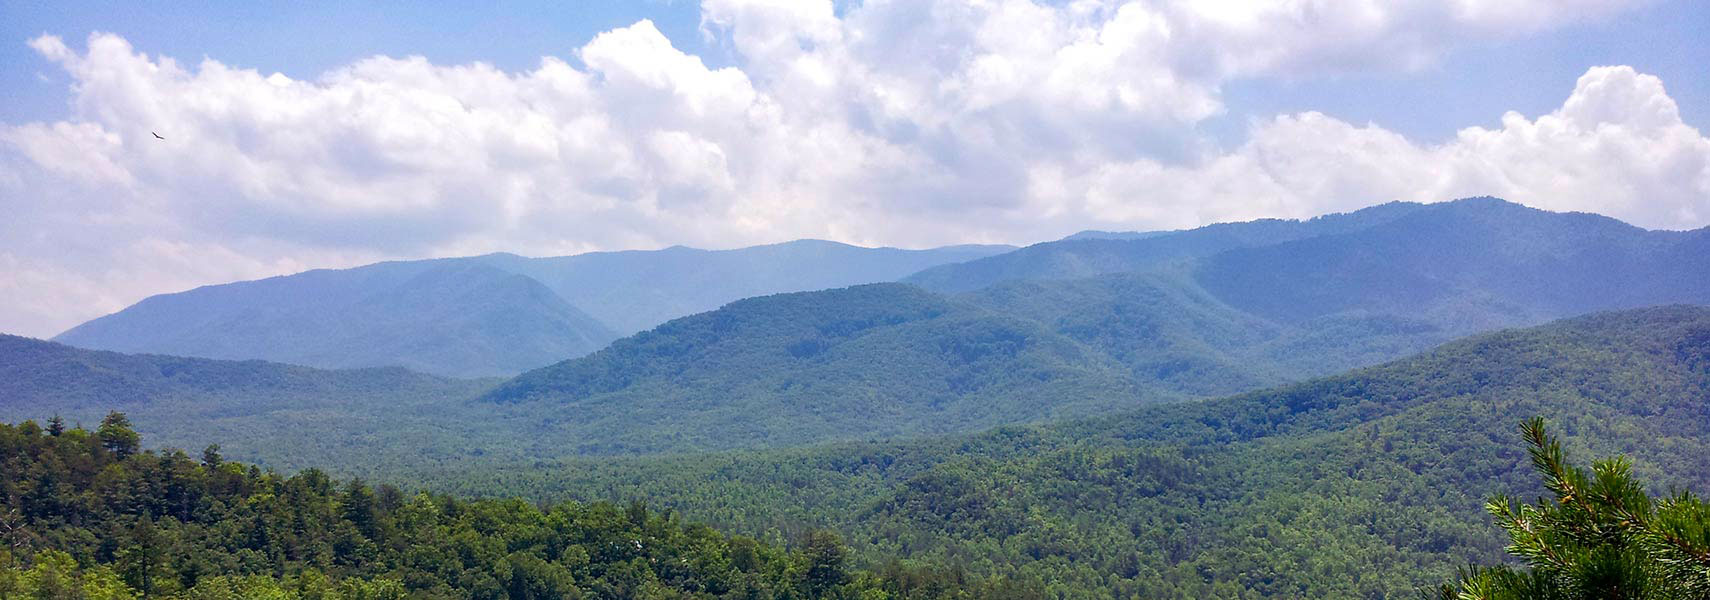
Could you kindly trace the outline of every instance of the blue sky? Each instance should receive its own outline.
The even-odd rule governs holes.
[[[144,51],[194,61],[206,56],[234,65],[306,79],[364,57],[421,55],[441,65],[483,61],[511,71],[534,68],[543,56],[567,57],[600,32],[650,18],[679,47],[708,59],[708,63],[730,64],[727,54],[703,43],[696,3],[657,0],[615,1],[457,3],[368,2],[16,2],[7,0],[0,25],[0,64],[10,65],[0,74],[7,89],[23,91],[17,101],[0,107],[0,121],[13,122],[63,117],[66,112],[66,77],[25,43],[45,32],[77,40],[93,31],[115,32]]]
[[[1600,212],[1650,229],[1710,226],[1710,3],[1685,0],[867,0],[755,0],[448,3],[0,2],[0,206],[0,331],[46,336],[154,294],[214,283],[383,260],[507,251],[535,256],[665,246],[731,247],[803,238],[910,247],[982,242],[1031,243],[1086,229],[1147,231],[1263,217],[1303,218],[1395,200],[1431,202],[1488,194],[1547,209]]]
[[[92,31],[114,32],[144,51],[191,61],[210,56],[232,65],[307,78],[364,57],[421,55],[441,65],[483,61],[507,70],[533,69],[542,56],[574,57],[572,52],[601,32],[649,18],[679,48],[718,68],[736,62],[729,48],[702,36],[698,3],[685,0],[460,3],[236,2],[5,2],[0,31],[0,84],[13,91],[12,101],[0,106],[0,121],[17,123],[65,116],[67,78],[24,43],[46,32],[75,39]],[[1470,124],[1490,124],[1507,109],[1535,115],[1553,109],[1588,66],[1624,64],[1663,78],[1674,100],[1685,107],[1710,107],[1710,3],[1687,0],[1659,1],[1610,19],[1580,23],[1543,33],[1474,44],[1452,50],[1440,63],[1420,70],[1304,77],[1268,77],[1231,82],[1226,91],[1229,113],[1204,126],[1227,143],[1239,142],[1251,117],[1316,109],[1351,122],[1374,122],[1417,139],[1436,141]],[[1686,110],[1682,118],[1703,130],[1710,110]]]

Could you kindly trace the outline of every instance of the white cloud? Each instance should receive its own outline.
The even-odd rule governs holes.
[[[1430,202],[1476,195],[1494,195],[1540,208],[1597,212],[1651,228],[1700,227],[1710,223],[1710,139],[1683,122],[1659,80],[1626,67],[1596,67],[1582,76],[1561,109],[1531,120],[1513,111],[1503,116],[1501,129],[1468,128],[1441,145],[1420,145],[1376,126],[1355,126],[1318,113],[1280,116],[1255,126],[1250,140],[1234,151],[1188,166],[1167,166],[1151,159],[1105,165],[1076,180],[1053,179],[1053,186],[1068,191],[1057,203],[1085,198],[1085,212],[1100,221],[1185,227],[1207,222],[1274,216],[1307,217],[1392,200]]]
[[[1224,112],[1221,85],[1248,77],[1307,77],[1352,70],[1418,68],[1465,40],[1538,30],[1605,15],[1634,3],[1581,0],[1334,2],[1077,1],[1047,5],[1022,0],[870,2],[836,11],[829,2],[705,0],[702,29],[736,53],[737,66],[715,69],[676,48],[648,21],[602,33],[567,59],[547,57],[535,69],[509,73],[484,64],[440,66],[418,57],[365,59],[308,80],[238,68],[208,58],[192,67],[142,53],[117,36],[95,34],[82,52],[49,35],[29,43],[71,77],[73,114],[61,122],[0,125],[0,275],[0,330],[47,335],[150,294],[215,282],[386,258],[505,251],[545,254],[682,244],[725,247],[807,236],[901,245],[1028,240],[1083,227],[1145,229],[1263,216],[1305,216],[1393,199],[1435,200],[1489,193],[1543,207],[1600,211],[1651,227],[1688,227],[1710,222],[1706,138],[1682,122],[1659,80],[1619,67],[1590,70],[1558,112],[1534,117],[1509,114],[1496,129],[1469,128],[1441,145],[1421,145],[1375,125],[1354,125],[1314,112],[1256,121],[1245,144],[1225,152],[1199,132],[1199,124]]]

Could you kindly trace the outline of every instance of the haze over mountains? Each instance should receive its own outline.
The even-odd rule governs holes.
[[[1479,506],[1494,491],[1538,492],[1511,428],[1541,414],[1563,433],[1576,455],[1628,454],[1646,480],[1687,487],[1710,476],[1710,407],[1710,231],[1648,231],[1595,215],[1549,213],[1488,198],[1429,205],[1393,204],[1305,221],[1261,221],[1134,236],[1091,234],[927,269],[902,281],[748,297],[615,340],[602,349],[507,378],[453,379],[395,367],[348,370],[80,349],[54,342],[0,335],[0,419],[61,415],[86,424],[123,409],[154,444],[194,448],[217,441],[230,456],[281,469],[315,468],[469,494],[556,499],[641,499],[735,531],[784,540],[823,526],[843,532],[860,561],[899,556],[962,568],[971,575],[1029,581],[1062,597],[1401,597],[1467,563],[1501,561],[1503,542]],[[526,340],[537,355],[606,328],[540,278],[567,272],[555,285],[601,276],[508,255],[384,264],[209,288],[140,303],[115,324],[211,316],[197,333],[214,340],[227,330],[298,351],[291,333],[357,345],[362,335],[428,338],[443,358],[494,365],[481,341]],[[757,286],[804,279],[768,278],[726,256],[720,267]],[[331,313],[352,321],[317,331],[304,325]],[[638,295],[647,277],[605,279]],[[646,253],[598,259],[671,263]],[[823,245],[814,261],[853,251]]]
[[[676,453],[955,433],[1242,392],[1399,358],[1466,334],[1603,310],[1671,303],[1710,303],[1710,232],[1644,231],[1597,215],[1549,213],[1490,198],[1429,205],[1393,204],[1305,221],[1255,221],[1120,239],[1069,239],[934,268],[908,278],[949,292],[895,282],[757,297],[669,322],[583,357],[603,329],[560,300],[573,292],[571,282],[599,278],[637,298],[650,280],[611,262],[653,265],[663,287],[696,285],[729,274],[751,288],[807,281],[813,266],[848,260],[857,265],[834,276],[873,277],[990,248],[879,252],[814,241],[719,253],[678,249],[587,258],[527,259],[507,255],[384,264],[213,287],[153,299],[86,327],[147,342],[167,330],[147,327],[203,317],[206,324],[184,329],[190,341],[244,340],[316,357],[291,342],[323,335],[365,360],[398,347],[361,343],[362,336],[423,340],[413,361],[454,360],[469,373],[491,373],[520,355],[557,362],[502,382],[439,385],[439,414],[412,418],[483,421],[482,425],[440,424],[426,430],[464,432],[466,444],[422,437],[410,443],[448,456],[475,451],[517,456]],[[368,395],[317,407],[367,419],[379,413],[358,408],[385,396]],[[703,303],[739,288],[730,284],[698,296]],[[51,384],[34,397],[54,397]],[[205,393],[196,401],[219,408]],[[156,390],[147,382],[120,385]]]
[[[1099,414],[1149,403],[1234,393],[1399,358],[1469,333],[1532,324],[1585,312],[1672,303],[1710,303],[1709,232],[1652,232],[1594,215],[1549,213],[1489,198],[1431,205],[1394,204],[1302,222],[1272,221],[1224,225],[1133,240],[1074,240],[1049,243],[921,274],[938,281],[963,273],[986,282],[994,263],[1022,264],[1028,279],[1000,281],[973,292],[944,296],[899,283],[746,300],[615,343],[603,351],[523,374],[485,397],[551,422],[548,438],[624,440],[612,449],[628,452],[663,447],[736,448],[963,430],[1056,417]],[[1092,264],[1107,274],[1082,278]],[[1036,256],[1067,257],[1064,261],[1034,262]]]
[[[597,350],[617,337],[748,296],[893,280],[930,266],[981,257],[1011,249],[1004,246],[957,246],[926,250],[860,247],[814,240],[720,251],[675,247],[657,251],[594,253],[566,257],[526,258],[505,253],[463,258],[381,263],[352,269],[311,271],[289,276],[211,286],[148,298],[126,309],[70,329],[53,339],[85,348],[231,359],[258,359],[329,368],[402,366],[429,373],[468,377],[509,375]]]
[[[1457,335],[1602,309],[1704,300],[1710,288],[1703,278],[1686,276],[1710,266],[1710,233],[1643,230],[1597,215],[1548,213],[1488,198],[1429,205],[1394,203],[1302,221],[1274,220],[1221,224],[1183,231],[1135,233],[1089,232],[1019,249],[1000,246],[957,246],[925,250],[858,247],[812,240],[723,251],[681,248],[530,259],[509,254],[379,264],[213,286],[155,297],[67,331],[54,339],[87,348],[233,359],[259,359],[329,368],[396,366],[455,377],[507,376],[596,351],[617,338],[746,297],[900,280],[1005,313],[1015,312],[1088,344],[1097,328],[1122,327],[1123,323],[1055,322],[1110,310],[1112,319],[1134,319],[1147,311],[1206,310],[1248,339],[1237,348],[1188,330],[1153,338],[1138,330],[1103,336],[1130,366],[1182,381],[1168,391],[1221,393],[1400,356]],[[1353,342],[1345,360],[1317,356],[1296,368],[1268,364],[1300,355],[1294,345]],[[1194,309],[1135,305],[1153,298],[1187,300]],[[1139,359],[1141,347],[1194,350]],[[1208,364],[1231,361],[1250,363],[1237,374]],[[1111,274],[1103,283],[1059,283]],[[1346,328],[1384,330],[1333,334]],[[1270,351],[1241,349],[1262,342]]]

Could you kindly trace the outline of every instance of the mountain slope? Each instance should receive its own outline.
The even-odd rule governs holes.
[[[381,263],[345,270],[317,270],[288,276],[213,286],[152,297],[117,313],[89,321],[54,338],[84,348],[230,359],[259,359],[327,368],[401,366],[442,375],[473,377],[513,374],[598,350],[616,337],[749,296],[889,281],[930,266],[985,256],[1010,249],[1002,246],[958,246],[926,250],[857,247],[829,242],[807,240],[717,252],[684,248],[533,259],[503,254],[463,258]]]
[[[1067,281],[1014,281],[1001,283],[957,297],[999,313],[1032,320],[1103,353],[1129,369],[1136,381],[1188,395],[1205,396],[1243,391],[1300,378],[1254,352],[1261,346],[1294,330],[1231,308],[1179,277],[1124,273]],[[1328,364],[1332,352],[1320,353]]]
[[[625,439],[616,446],[582,445],[589,452],[651,453],[675,448],[720,449],[955,431],[1095,413],[1136,403],[1233,394],[1399,358],[1469,333],[1534,324],[1580,312],[1673,302],[1710,303],[1710,258],[1695,254],[1710,232],[1651,232],[1596,215],[1549,213],[1489,198],[1422,206],[1396,204],[1304,222],[1258,222],[1187,232],[1197,239],[1153,248],[1171,252],[1289,238],[1281,243],[1245,246],[1151,268],[1076,279],[1010,280],[944,299],[913,287],[883,286],[737,304],[625,340],[606,352],[533,371],[495,390],[489,397],[555,424],[541,434],[554,440]],[[862,321],[876,307],[900,310],[924,302],[939,311],[982,309],[978,327],[901,325],[925,317],[896,315],[883,335],[818,356],[823,339],[812,332],[840,319]],[[941,348],[966,344],[969,337],[1052,341],[1042,347],[1074,349],[1015,357],[1016,364],[946,360]],[[1096,373],[1097,382],[1064,389],[1066,382]],[[1053,376],[1032,380],[1015,375],[1038,372],[1042,363]],[[686,424],[709,418],[719,425],[699,430]]]
[[[550,425],[540,435],[593,453],[661,451],[785,445],[966,430],[1129,405],[1142,400],[1122,369],[1101,355],[1029,321],[999,315],[902,284],[874,284],[843,289],[751,298],[711,312],[675,320],[651,331],[621,340],[593,355],[526,373],[493,389],[484,399],[512,409],[513,416],[536,415]]]
[[[1468,333],[1533,324],[1580,313],[1680,302],[1710,304],[1710,228],[1691,232],[1649,231],[1593,214],[1544,212],[1486,197],[1429,205],[1390,205],[1302,222],[1279,221],[1232,224],[1132,241],[1091,240],[1083,243],[1046,245],[922,273],[948,275],[980,265],[1025,265],[1025,252],[1061,257],[1081,267],[1111,257],[1108,267],[1134,270],[1078,279],[1061,279],[1079,269],[1036,271],[1024,278],[1001,281],[960,296],[997,311],[1034,319],[1129,364],[1141,380],[1157,378],[1180,391],[1204,395],[1251,389],[1251,383],[1276,383],[1394,359]],[[1160,252],[1179,255],[1228,246],[1193,258],[1152,262],[1128,260]],[[1097,246],[1120,253],[1079,252]]]
[[[1485,198],[1432,205],[1392,205],[1311,221],[1230,225],[1178,249],[1218,240],[1257,240],[1320,233],[1282,243],[1236,248],[1139,272],[1110,273],[1084,279],[1007,281],[949,298],[902,283],[752,298],[672,322],[615,343],[605,351],[560,362],[521,375],[453,414],[471,414],[507,432],[460,442],[469,451],[554,457],[578,454],[646,454],[781,446],[969,431],[1000,425],[1097,414],[1147,403],[1237,393],[1402,357],[1467,333],[1531,323],[1579,311],[1661,302],[1710,302],[1705,248],[1710,232],[1651,232],[1592,215],[1548,213]],[[494,256],[445,261],[427,273],[461,267],[518,278],[500,263],[531,260]],[[422,347],[479,353],[476,343],[435,343]],[[394,303],[383,305],[401,314],[424,314],[424,310]],[[441,449],[459,445],[440,437],[417,441]],[[354,289],[368,289],[367,282],[330,278]],[[462,319],[491,308],[473,301]],[[424,269],[423,263],[400,263],[394,269]],[[398,340],[442,339],[416,334]],[[347,278],[366,271],[334,273]]]
[[[1551,213],[1493,199],[1473,199],[1433,205],[1392,221],[1356,231],[1233,250],[1206,258],[1194,270],[1194,280],[1229,305],[1275,320],[1297,322],[1350,311],[1416,315],[1459,331],[1537,322],[1585,312],[1671,303],[1710,301],[1710,256],[1693,251],[1706,247],[1710,229],[1691,232],[1648,231],[1606,217],[1583,213]]]
[[[350,270],[320,270],[256,281],[204,287],[182,293],[153,296],[123,311],[86,323],[55,337],[56,341],[88,348],[232,359],[257,359],[331,368],[402,366],[439,374],[468,377],[510,374],[597,349],[616,337],[611,331],[562,300],[537,281],[485,265],[453,260],[378,264]]]
[[[1356,230],[1387,222],[1421,209],[1424,205],[1398,202],[1375,206],[1349,213],[1325,215],[1304,221],[1272,219],[1210,225],[1191,230],[1126,235],[1086,232],[1057,241],[1042,243],[986,258],[931,268],[907,277],[904,281],[940,292],[966,292],[1011,280],[1065,280],[1118,272],[1148,271],[1238,248],[1270,245],[1288,241]]]
[[[334,371],[259,361],[229,361],[87,350],[35,339],[0,334],[0,420],[45,419],[54,414],[92,427],[110,410],[126,411],[151,441],[174,447],[197,449],[216,441],[227,442],[229,455],[287,469],[334,462],[346,464],[364,460],[379,466],[407,460],[419,464],[464,455],[477,447],[466,440],[490,439],[500,433],[485,411],[469,411],[465,401],[491,387],[492,380],[458,380],[426,375],[395,367]]]
[[[926,268],[980,258],[1012,250],[1009,246],[952,246],[922,250],[868,248],[820,240],[801,240],[729,250],[702,250],[678,246],[656,251],[598,252],[572,256],[530,259],[508,255],[488,256],[491,264],[538,279],[571,303],[623,334],[639,332],[679,317],[712,310],[727,303],[747,297],[893,281]]]
[[[1480,509],[1484,498],[1499,491],[1526,497],[1540,492],[1514,427],[1522,419],[1543,415],[1577,461],[1620,453],[1631,457],[1642,477],[1661,486],[1703,487],[1710,475],[1710,308],[1676,306],[1601,314],[1453,342],[1424,355],[1332,377],[1217,400],[1149,406],[1109,417],[930,440],[668,458],[480,467],[447,487],[468,492],[495,488],[545,498],[642,498],[737,530],[766,531],[833,525],[843,530],[862,556],[899,555],[966,565],[972,571],[1046,582],[1051,593],[1068,598],[1129,597],[1411,597],[1418,586],[1440,581],[1469,560],[1499,560],[1505,540]]]

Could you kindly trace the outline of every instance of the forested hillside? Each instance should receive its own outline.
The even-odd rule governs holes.
[[[595,351],[618,337],[750,296],[890,281],[931,266],[987,256],[1011,249],[1005,246],[956,246],[924,250],[859,247],[812,239],[717,252],[679,247],[655,251],[608,252],[544,258],[497,254],[462,258],[380,263],[351,269],[315,271],[154,296],[117,313],[90,321],[58,336],[54,340],[85,348],[230,359],[259,359],[326,368],[401,366],[436,374],[465,377],[510,375]]]
[[[524,422],[536,418],[550,424],[540,435],[572,445],[587,453],[651,453],[673,450],[801,445],[817,442],[973,430],[1004,424],[1125,407],[1166,397],[1142,395],[1121,367],[1100,354],[1029,321],[1001,315],[901,284],[876,284],[829,291],[789,294],[743,300],[712,312],[685,318],[621,341],[595,355],[524,374],[497,387],[483,398]]]
[[[484,446],[470,441],[492,439],[500,434],[485,413],[463,410],[468,400],[494,385],[492,380],[460,380],[420,374],[397,367],[335,371],[257,361],[228,361],[86,350],[28,338],[0,335],[0,420],[45,419],[57,413],[69,423],[96,424],[109,410],[125,410],[150,442],[173,447],[198,448],[218,440],[234,456],[285,470],[364,463],[383,466],[405,460],[420,464],[465,458]]]
[[[1710,303],[1710,229],[1685,232],[1643,230],[1610,218],[1584,213],[1551,213],[1493,199],[1470,199],[1431,206],[1388,223],[1344,234],[1320,236],[1276,245],[1238,249],[1207,258],[1194,269],[1194,280],[1224,302],[1252,313],[1282,322],[1299,322],[1353,312],[1410,315],[1453,331],[1468,331],[1535,322],[1594,311],[1683,302]]]
[[[1231,394],[1392,360],[1467,334],[1600,310],[1679,302],[1710,303],[1710,232],[1647,231],[1596,215],[1541,211],[1484,197],[1434,205],[1393,204],[1305,221],[1254,221],[1132,239],[1069,240],[930,271],[910,280],[946,289],[979,288],[945,298],[895,284],[747,300],[619,341],[607,350],[526,373],[487,395],[511,412],[552,423],[542,436],[577,441],[585,451],[635,453],[768,446],[958,431],[1058,417],[1091,415],[1157,401]],[[1073,263],[1061,269],[1045,268],[1029,257]]]
[[[1492,198],[1473,198],[1428,205],[1396,203],[1303,221],[1266,220],[1216,225],[1131,239],[1070,239],[1037,245],[984,259],[930,269],[907,279],[929,289],[950,292],[979,290],[1002,282],[1029,281],[1041,285],[1117,272],[1173,275],[1222,303],[1258,318],[1321,329],[1315,319],[1379,316],[1407,318],[1454,335],[1500,327],[1530,324],[1587,312],[1679,302],[1710,303],[1710,282],[1701,276],[1710,266],[1710,228],[1687,232],[1644,230],[1600,215],[1542,211]]]
[[[862,247],[822,240],[801,240],[728,250],[703,250],[678,246],[656,251],[597,252],[572,256],[530,259],[507,255],[481,257],[490,263],[540,280],[571,303],[624,335],[640,332],[679,317],[709,311],[738,299],[779,293],[818,290],[892,281],[931,267],[997,255],[1015,249],[1004,245],[962,245],[919,250]]]
[[[850,566],[844,544],[832,532],[810,532],[784,546],[726,534],[638,504],[564,503],[544,507],[519,500],[465,501],[446,496],[402,493],[395,487],[334,480],[313,468],[288,476],[224,460],[215,445],[192,457],[181,451],[145,452],[122,414],[112,413],[93,431],[51,423],[0,424],[0,598],[85,598],[115,600],[139,598],[320,600],[654,598],[1042,598],[1026,584],[1001,580],[979,583],[957,571],[889,562],[882,571],[860,571]]]
[[[1642,477],[1660,486],[1701,487],[1710,471],[1710,308],[1668,307],[1596,315],[1455,342],[1419,357],[1294,385],[1216,400],[1151,406],[1103,418],[906,443],[874,443],[768,452],[496,466],[471,471],[449,489],[465,493],[522,493],[541,498],[645,498],[738,531],[797,531],[832,526],[846,533],[859,558],[897,554],[960,565],[972,572],[1039,581],[1055,594],[1071,598],[1402,597],[1451,577],[1457,565],[1501,560],[1503,539],[1480,509],[1484,498],[1501,490],[1526,497],[1540,492],[1514,428],[1525,419],[1541,415],[1563,436],[1570,456],[1628,455]]]
[[[1148,244],[1180,236],[1189,241],[1148,249],[1177,257],[1206,248],[1226,249],[1186,261],[1164,261],[1147,270],[1081,278],[1012,280],[949,296],[898,283],[756,297],[674,321],[621,340],[594,354],[542,367],[501,383],[453,382],[392,372],[315,373],[272,365],[199,362],[31,352],[21,340],[0,362],[23,374],[9,385],[35,399],[30,409],[85,419],[105,407],[80,407],[75,401],[111,391],[115,400],[148,391],[160,400],[132,413],[139,426],[167,443],[218,432],[237,456],[275,466],[478,462],[490,459],[552,459],[578,455],[664,454],[912,437],[1111,413],[1152,403],[1234,394],[1400,358],[1466,334],[1589,310],[1668,302],[1710,302],[1710,232],[1652,232],[1593,215],[1546,213],[1489,198],[1425,206],[1394,204],[1308,221],[1268,221],[1220,226],[1135,240],[1082,240],[1089,243]],[[142,377],[52,376],[70,364],[128,360],[171,365],[119,371]],[[419,289],[457,289],[437,275],[498,268],[460,269],[446,262],[384,265],[423,272],[397,281],[442,281]],[[228,382],[224,390],[197,389],[175,383],[212,375]],[[877,251],[802,243],[789,246],[872,256]],[[471,350],[434,333],[445,358]],[[234,285],[220,294],[260,293],[254,286]],[[459,318],[486,315],[481,304]]]
[[[1169,393],[1202,397],[1240,392],[1377,363],[1412,354],[1454,337],[1448,329],[1407,315],[1348,313],[1295,323],[1269,320],[1231,307],[1180,274],[1119,273],[1066,281],[1010,281],[956,297],[993,311],[1035,321],[1114,360],[1128,369],[1136,384]]]
[[[258,359],[328,368],[399,366],[446,375],[469,377],[507,375],[596,350],[617,337],[610,329],[569,304],[535,279],[471,261],[421,261],[379,264],[343,271],[319,270],[283,277],[206,287],[148,298],[126,310],[85,323],[54,338],[60,342],[88,348],[226,359]]]
[[[333,372],[271,364],[92,352],[34,340],[7,337],[0,403],[8,418],[44,420],[57,410],[89,424],[114,403],[185,448],[228,439],[230,452],[292,469],[321,464],[336,472],[457,494],[586,501],[639,499],[741,533],[784,544],[823,527],[842,532],[857,564],[878,567],[897,555],[985,578],[1031,583],[1064,597],[1396,597],[1449,577],[1457,564],[1500,560],[1502,542],[1478,509],[1493,491],[1534,489],[1511,429],[1521,420],[1542,415],[1567,437],[1569,453],[1632,456],[1642,476],[1662,486],[1695,485],[1710,474],[1710,309],[1683,306],[1610,313],[1457,341],[1419,357],[1324,379],[1215,400],[1141,406],[1094,419],[917,440],[651,458],[563,459],[590,450],[564,441],[621,439],[609,420],[581,430],[591,437],[554,437],[597,408],[616,415],[626,406],[570,405],[561,422],[543,421],[531,404],[470,400],[493,384],[445,380],[397,369]],[[730,361],[684,380],[724,385],[716,374],[742,371],[748,361],[828,357],[897,356],[896,371],[865,367],[905,382],[914,375],[901,365],[929,365],[966,351],[1018,385],[1043,386],[1024,366],[1064,357],[1050,348],[1091,348],[1084,343],[963,300],[948,300],[902,284],[849,289],[831,299],[806,294],[757,299],[683,322],[624,356],[638,372],[677,375],[673,358],[705,346]],[[664,402],[625,425],[669,443],[701,444],[719,427],[740,423],[732,413],[712,428],[664,411]],[[1025,331],[1054,345],[1032,346],[1001,337],[923,337],[992,341],[996,346],[909,346],[897,334],[917,328],[966,332]],[[751,408],[749,414],[785,413],[776,425],[817,423],[809,408]],[[1200,329],[1238,337],[1251,332],[1240,320],[1205,317]],[[774,378],[829,385],[834,374],[804,368]],[[1194,306],[1193,297],[1156,296],[1155,306]],[[841,355],[846,347],[881,342],[888,351]],[[1033,311],[1056,306],[1050,296],[1019,295],[1040,301]],[[577,379],[608,386],[623,380],[589,376]],[[1119,286],[1126,298],[1150,297]]]

